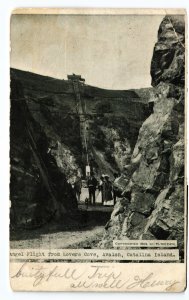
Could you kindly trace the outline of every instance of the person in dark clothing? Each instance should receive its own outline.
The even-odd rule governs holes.
[[[95,205],[95,201],[96,201],[95,197],[95,193],[97,185],[97,181],[95,177],[93,176],[95,175],[91,175],[88,180],[88,181],[87,185],[88,183],[89,197],[89,204],[91,204]]]

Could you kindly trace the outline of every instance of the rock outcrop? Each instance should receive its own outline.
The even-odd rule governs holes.
[[[158,41],[154,48],[151,67],[152,84],[154,88],[151,91],[150,102],[153,108],[153,112],[143,123],[140,129],[138,139],[134,148],[130,161],[121,177],[115,182],[118,188],[123,197],[117,201],[110,220],[106,226],[106,230],[103,241],[101,243],[101,247],[112,247],[112,239],[173,239],[177,240],[181,258],[183,258],[184,240],[184,75],[185,77],[184,68],[185,48],[184,44],[185,32],[184,19],[180,16],[166,16],[161,23],[158,33]]]
[[[85,167],[82,159],[82,155],[79,118],[76,107],[77,105],[72,83],[68,80],[59,80],[18,70],[11,69],[11,126],[10,130],[11,144],[10,154],[11,160],[11,182],[10,186],[11,210],[11,226],[32,228],[40,226],[58,214],[62,222],[77,209],[77,203],[71,187],[67,180],[71,181],[78,171],[83,172]],[[142,96],[138,95],[137,91],[117,91],[105,90],[94,87],[83,85],[80,91],[82,98],[86,103],[90,134],[89,149],[89,157],[96,173],[112,173],[120,170],[130,157],[138,136],[139,129],[142,123],[150,114],[148,103],[149,89],[142,89]]]
[[[184,75],[185,63],[184,65],[185,57],[185,26],[183,16],[166,16],[160,26],[158,33],[158,42],[155,46],[151,67],[152,85],[155,86],[159,83],[162,82],[172,83],[176,85],[183,86],[184,84]]]

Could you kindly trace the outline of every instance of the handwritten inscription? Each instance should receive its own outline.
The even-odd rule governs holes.
[[[42,266],[44,265],[37,266],[33,266],[28,271],[27,262],[20,267],[16,273],[11,276],[12,280],[13,279],[31,278],[33,287],[36,287],[52,280],[60,279],[69,281],[69,287],[76,290],[80,289],[85,290],[95,289],[110,290],[134,290],[139,289],[143,290],[151,288],[155,288],[159,286],[163,287],[163,289],[168,291],[172,289],[175,285],[179,283],[178,281],[169,279],[163,280],[156,279],[156,277],[153,272],[146,274],[143,276],[136,275],[133,277],[129,277],[129,274],[123,274],[122,272],[115,270],[109,266],[96,266],[92,265],[89,269],[81,271],[73,267],[69,267],[64,270],[59,266],[47,267]]]

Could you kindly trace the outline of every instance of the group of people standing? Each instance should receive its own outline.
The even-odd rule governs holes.
[[[113,184],[110,180],[110,179],[109,175],[102,175],[100,178],[100,182],[98,183],[97,179],[93,176],[95,175],[91,175],[88,180],[89,198],[89,203],[95,205],[96,201],[96,191],[97,187],[100,193],[101,191],[101,200],[103,205],[108,205],[113,199],[113,205],[115,205],[116,201],[116,189],[113,185]],[[114,174],[115,179],[117,175],[118,174]]]
[[[105,204],[110,201],[114,200],[114,204],[115,204],[116,198],[114,194],[113,186],[108,175],[102,175],[100,179],[100,182],[99,187],[101,192],[102,198],[102,203]]]
[[[98,190],[101,195],[101,203],[104,205],[112,205],[109,203],[113,202],[112,206],[113,205],[115,205],[116,201],[116,190],[114,186],[113,187],[113,183],[110,179],[109,175],[103,175],[100,177],[100,181],[99,181],[95,178],[94,174],[91,174],[88,178],[86,183],[87,185],[89,195],[88,198],[88,204],[93,205],[97,204],[96,203],[96,191]],[[80,176],[76,176],[76,177],[72,186],[78,202],[80,201],[80,198],[82,186],[82,181]],[[115,173],[114,175],[115,179],[117,176]]]

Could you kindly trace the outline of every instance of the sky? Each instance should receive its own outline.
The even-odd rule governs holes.
[[[80,74],[85,79],[87,84],[109,89],[125,89],[142,88],[151,86],[150,66],[154,47],[157,40],[157,34],[159,26],[164,16],[162,15],[100,15],[13,15],[11,19],[11,67],[61,79],[66,79],[68,74]]]

